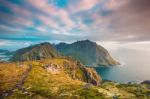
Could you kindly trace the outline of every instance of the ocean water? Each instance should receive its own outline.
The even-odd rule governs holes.
[[[118,66],[108,67],[109,68],[105,67],[100,68],[102,67],[100,67],[96,68],[97,72],[101,75],[102,79],[110,80],[118,82],[125,83],[133,81],[139,83],[145,80],[150,80],[150,50],[144,51],[146,50],[136,50],[122,49],[124,50],[110,51],[112,56],[119,60],[119,62],[123,65]]]

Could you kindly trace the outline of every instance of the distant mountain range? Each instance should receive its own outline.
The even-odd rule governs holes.
[[[5,61],[9,60],[9,59],[13,54],[13,52],[6,50],[0,49],[0,61]]]
[[[106,66],[117,65],[120,63],[116,61],[111,57],[111,56],[107,50],[103,47],[94,42],[93,42],[89,40],[85,40],[81,41],[78,41],[71,44],[61,43],[60,43],[54,46],[57,48],[58,52],[59,51],[65,55],[68,56],[70,56],[81,62],[85,65],[90,66]]]
[[[0,53],[9,54],[13,53],[13,52],[6,50],[0,49]]]
[[[10,61],[21,61],[36,60],[52,58],[55,58],[67,56],[71,57],[79,61],[83,64],[87,66],[105,66],[118,65],[119,63],[112,58],[106,49],[99,45],[94,42],[88,40],[84,40],[82,41],[78,41],[71,44],[64,43],[60,43],[56,45],[52,45],[49,43],[43,43],[32,46],[26,48],[20,49],[16,51],[12,58],[10,58]]]

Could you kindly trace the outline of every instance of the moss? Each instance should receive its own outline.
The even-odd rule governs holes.
[[[22,92],[23,91],[17,90],[15,90],[14,94],[6,99],[29,99],[30,97]]]
[[[105,97],[96,90],[91,88],[89,89],[82,89],[76,92],[75,94],[79,95],[80,99],[105,99]]]

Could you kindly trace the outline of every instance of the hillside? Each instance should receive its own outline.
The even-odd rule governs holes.
[[[84,40],[82,41],[78,41],[71,44],[62,43],[58,44],[55,46],[57,49],[58,50],[62,53],[67,56],[70,56],[77,60],[81,62],[85,65],[90,66],[107,66],[118,65],[119,63],[113,59],[109,53],[106,49],[99,45],[94,42],[88,40]]]
[[[34,60],[47,59],[59,57],[61,56],[59,52],[49,43],[45,42],[47,43],[43,43],[27,47],[28,48],[23,48],[16,51],[10,59],[10,61],[16,62],[17,61],[25,61]]]
[[[83,88],[81,87],[87,83],[89,83],[98,86],[101,84],[101,79],[98,75],[94,69],[85,67],[79,62],[69,58],[68,59],[64,58],[54,58],[52,59],[43,60],[35,61],[29,61],[18,63],[0,63],[0,70],[2,71],[0,74],[1,79],[0,84],[1,93],[0,94],[3,96],[7,95],[5,96],[19,97],[20,91],[24,92],[24,91],[28,89],[29,93],[28,91],[27,95],[31,94],[35,97],[51,97],[51,95],[54,96],[57,94],[58,97],[65,97],[66,92],[70,92],[70,91],[74,92],[77,89]],[[27,73],[29,73],[28,74],[27,78],[22,81],[22,83],[19,83],[19,86],[18,87],[18,82],[20,82],[20,81],[20,79],[24,78],[23,75],[27,75]],[[14,92],[10,90],[14,90],[17,92],[14,94],[9,94]],[[32,67],[31,71],[29,72],[27,72],[31,67]],[[12,66],[8,66],[11,64],[12,64]],[[17,84],[17,87],[13,87],[16,86]],[[17,95],[17,96],[14,95],[18,94]],[[10,73],[13,72],[15,73]],[[18,92],[19,89],[19,94]]]
[[[95,74],[93,70],[89,68],[85,68],[83,65],[78,62],[71,59],[57,58],[53,59],[49,59],[36,61],[29,61],[18,63],[0,63],[0,79],[1,77],[0,84],[0,98],[3,99],[3,98],[10,99],[113,99],[111,98],[120,99],[149,99],[149,95],[150,91],[149,88],[150,86],[146,84],[136,84],[132,83],[128,84],[121,84],[113,82],[104,82],[99,86],[94,86],[90,84],[87,84],[87,82],[91,83],[91,81],[93,82],[98,77],[93,74]],[[86,75],[85,69],[88,69],[87,72],[90,75]],[[91,78],[93,79],[88,79]]]

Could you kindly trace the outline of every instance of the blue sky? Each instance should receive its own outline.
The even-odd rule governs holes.
[[[14,49],[19,48],[33,44],[46,41],[54,43],[63,42],[73,42],[79,40],[88,39],[97,42],[120,42],[118,43],[125,42],[149,42],[150,38],[150,23],[149,16],[150,18],[149,4],[150,4],[149,0],[91,0],[0,0],[0,48],[9,49]]]

